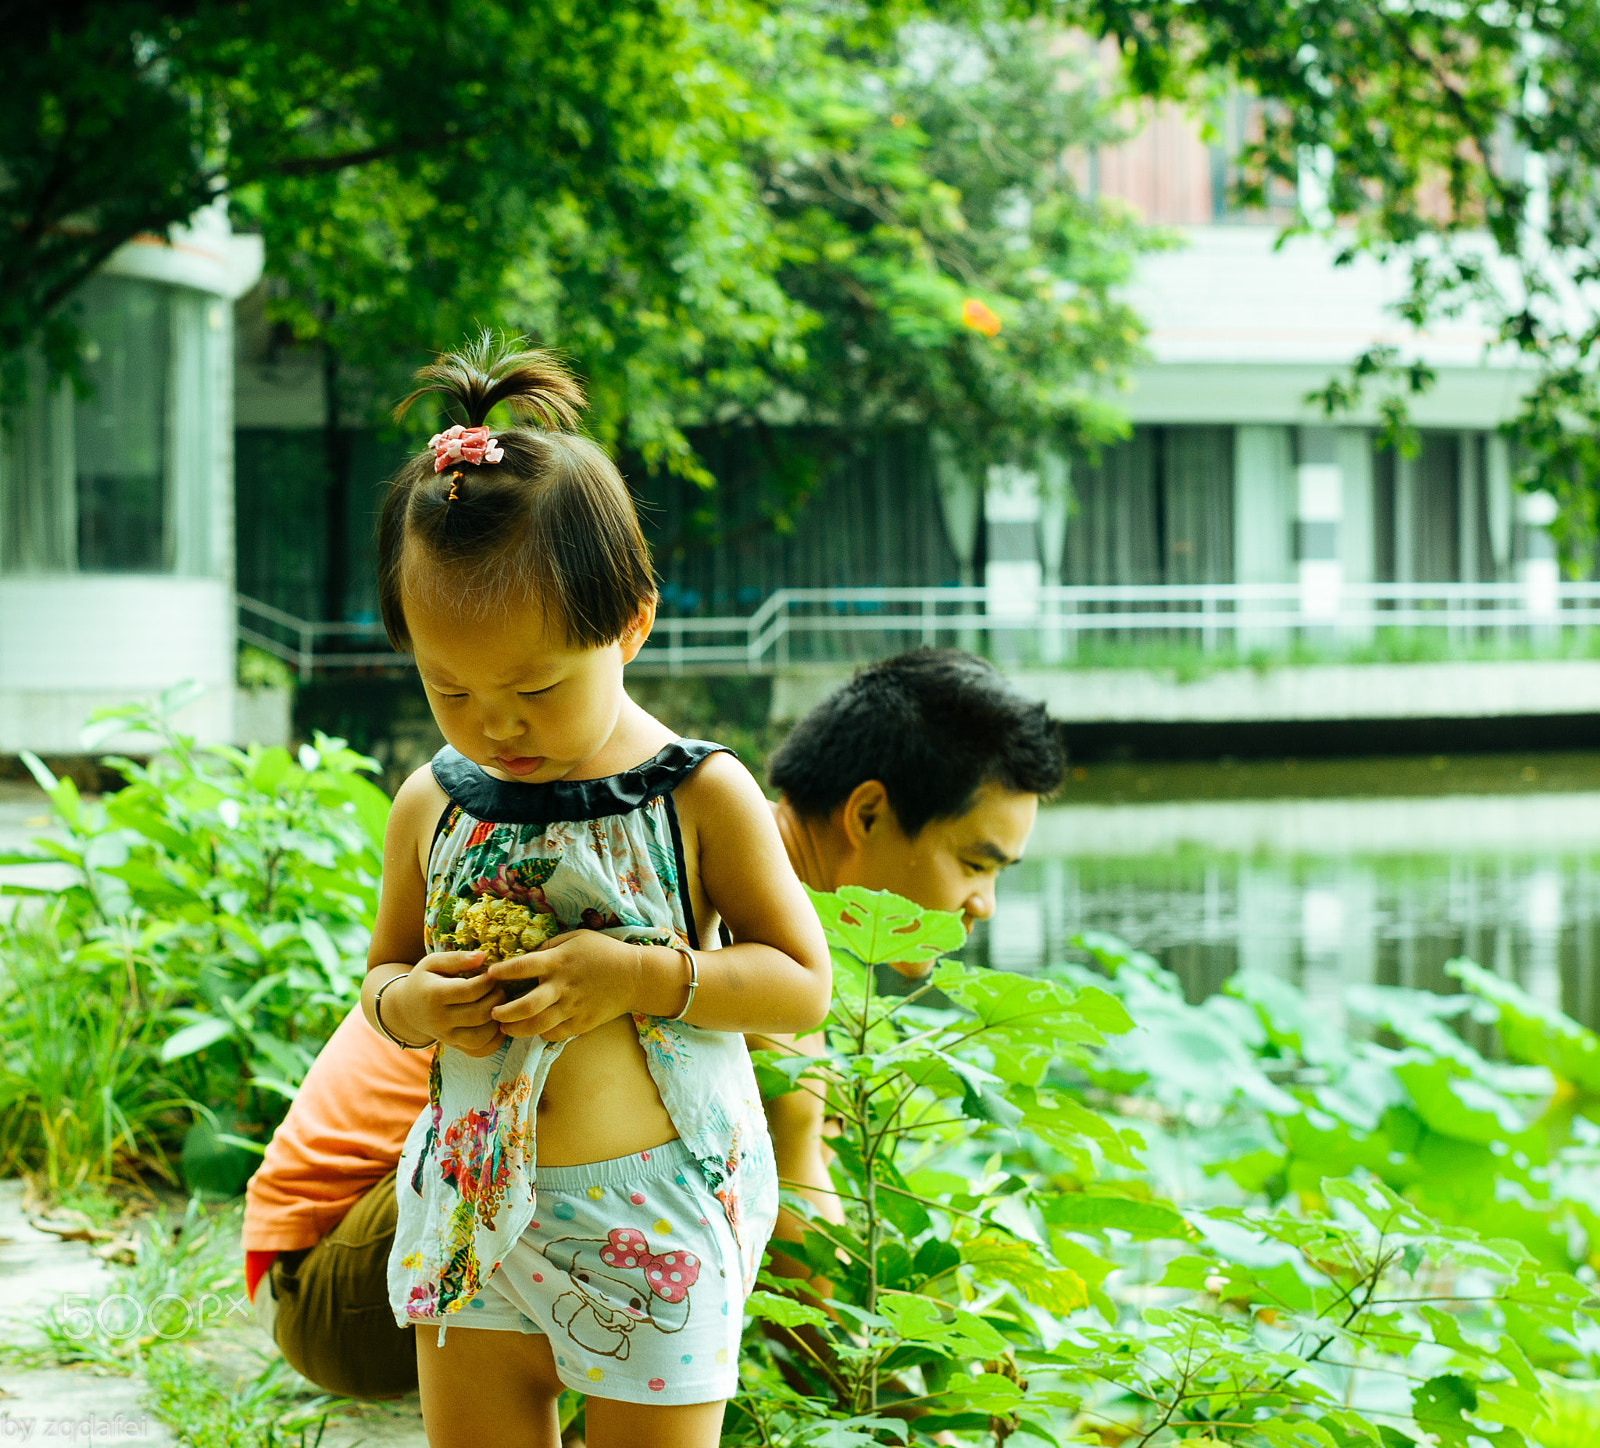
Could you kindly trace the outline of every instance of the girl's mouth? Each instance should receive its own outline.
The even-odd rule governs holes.
[[[527,775],[536,772],[544,762],[543,757],[495,756],[495,762],[507,772],[516,775]]]

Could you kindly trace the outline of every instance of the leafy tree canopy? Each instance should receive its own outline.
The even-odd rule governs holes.
[[[479,0],[323,5],[206,0],[81,1],[47,9],[12,7],[13,83],[0,103],[8,144],[0,196],[0,353],[40,339],[70,357],[72,292],[126,239],[172,226],[218,196],[266,241],[274,318],[363,384],[341,406],[366,408],[424,355],[487,323],[525,332],[570,351],[591,383],[596,429],[659,465],[710,482],[681,429],[782,407],[850,425],[937,417],[969,440],[1002,443],[1062,427],[1103,437],[1115,422],[1085,385],[1134,355],[1134,320],[1108,298],[1134,240],[1131,225],[1083,202],[1061,167],[1062,150],[1099,126],[1085,88],[1068,84],[1039,23],[1004,20],[997,0],[962,5],[959,27],[906,23],[923,7],[888,3],[563,3]]]
[[[701,313],[720,342],[783,353],[798,318],[772,286],[744,180],[696,142],[718,100],[708,92],[687,10],[670,4],[508,0],[216,3],[200,0],[93,1],[20,13],[10,31],[15,81],[0,102],[7,143],[0,237],[0,351],[16,349],[57,318],[51,341],[71,338],[62,302],[117,246],[140,232],[161,233],[219,195],[230,195],[237,219],[260,226],[280,289],[278,309],[300,338],[326,341],[356,368],[417,357],[502,314],[507,298],[537,300],[541,280],[565,262],[565,283],[602,335],[564,337],[574,351],[621,354],[600,401],[634,384],[640,338]],[[645,445],[660,429],[644,408]]]
[[[1140,332],[1133,314],[1112,296],[1146,237],[1125,211],[1098,205],[1079,192],[1067,158],[1111,134],[1103,103],[1058,29],[1003,19],[997,8],[972,5],[962,23],[915,22],[901,27],[881,44],[842,53],[828,43],[829,5],[789,6],[780,26],[735,36],[742,46],[728,63],[763,99],[760,130],[743,151],[773,217],[784,293],[805,307],[815,328],[805,341],[811,367],[798,382],[813,416],[857,429],[888,422],[935,424],[991,458],[1055,431],[1102,439],[1119,428],[1104,379],[1135,356]]]

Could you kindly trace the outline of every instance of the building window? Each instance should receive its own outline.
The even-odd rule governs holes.
[[[166,289],[121,279],[99,279],[86,286],[82,318],[90,396],[77,401],[74,412],[78,568],[95,572],[170,572],[172,532],[169,526],[169,400],[172,348],[172,310]]]
[[[78,292],[76,317],[84,338],[83,373],[87,394],[76,396],[69,383],[49,378],[41,360],[30,360],[23,400],[9,408],[0,440],[0,573],[123,572],[211,575],[218,564],[211,529],[217,468],[219,381],[226,374],[222,305],[195,291],[131,278],[95,277]]]

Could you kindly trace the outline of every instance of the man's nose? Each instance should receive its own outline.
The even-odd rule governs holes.
[[[993,916],[995,905],[995,889],[992,881],[973,891],[964,904],[963,911],[968,929],[978,920],[985,920]]]

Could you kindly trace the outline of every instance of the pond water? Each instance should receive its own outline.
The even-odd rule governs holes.
[[[1042,811],[1025,861],[1002,875],[996,917],[973,935],[971,955],[1001,969],[1031,970],[1061,958],[1079,930],[1112,932],[1159,957],[1197,1001],[1241,968],[1287,976],[1339,1015],[1344,986],[1361,981],[1454,991],[1444,963],[1463,954],[1519,983],[1532,994],[1600,1030],[1600,753],[1349,760],[1093,765],[1074,769],[1061,803]]]

